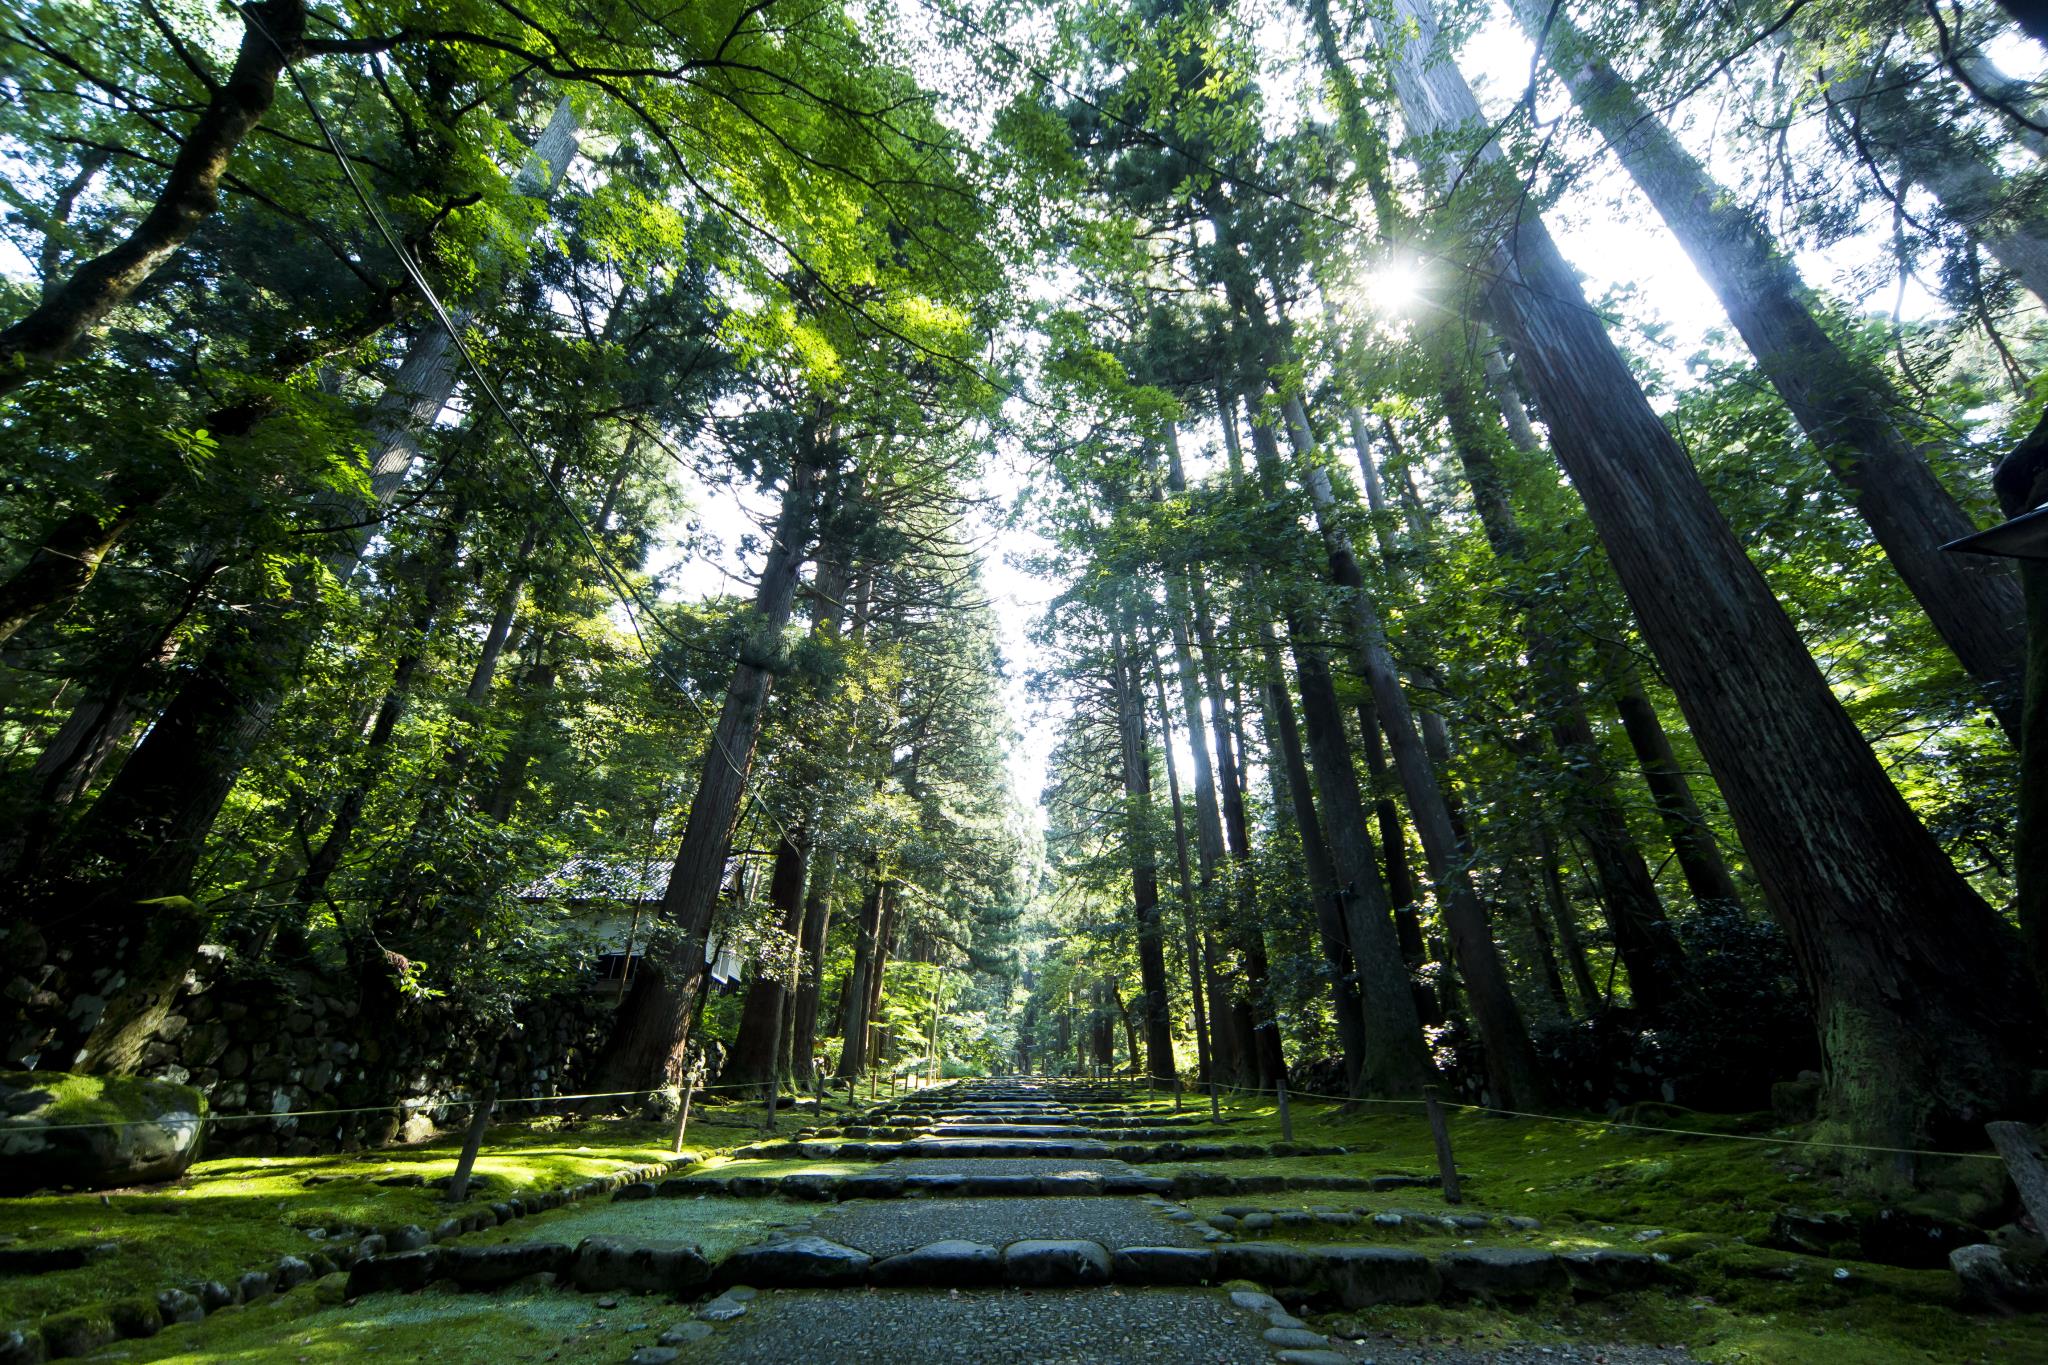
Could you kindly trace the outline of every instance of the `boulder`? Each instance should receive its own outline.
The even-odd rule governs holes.
[[[1385,1303],[1416,1304],[1433,1301],[1439,1293],[1439,1278],[1435,1268],[1423,1253],[1409,1249],[1377,1246],[1334,1245],[1314,1249],[1329,1290],[1343,1308],[1358,1309]]]
[[[404,1252],[422,1249],[432,1244],[433,1238],[420,1226],[408,1224],[391,1229],[384,1234],[388,1250],[392,1252]]]
[[[874,1173],[864,1173],[843,1178],[839,1185],[839,1197],[842,1201],[856,1199],[893,1199],[902,1197],[905,1189],[904,1177],[897,1175]]]
[[[1205,1283],[1215,1277],[1215,1257],[1213,1251],[1203,1248],[1161,1247],[1129,1247],[1116,1250],[1113,1255],[1114,1277],[1121,1283],[1163,1285],[1185,1285]]]
[[[1566,1284],[1565,1272],[1556,1254],[1532,1248],[1459,1248],[1440,1255],[1436,1268],[1447,1290],[1483,1299],[1531,1296]]]
[[[58,1359],[89,1355],[101,1350],[118,1339],[116,1330],[107,1313],[97,1308],[82,1308],[47,1317],[41,1325],[42,1342],[49,1358]]]
[[[567,1270],[574,1252],[566,1244],[533,1242],[480,1246],[461,1246],[442,1249],[441,1274],[465,1289],[485,1290],[498,1288],[533,1275],[545,1273],[559,1275]]]
[[[92,1076],[39,1072],[0,1072],[0,1194],[22,1194],[44,1188],[102,1189],[169,1180],[181,1175],[199,1154],[206,1125],[206,1101],[197,1088],[128,1076]]]
[[[1774,1215],[1766,1240],[1767,1245],[1781,1249],[1823,1256],[1830,1254],[1838,1245],[1856,1242],[1858,1233],[1857,1221],[1851,1214],[1837,1211],[1815,1212],[1788,1205]]]
[[[1313,1283],[1319,1276],[1320,1259],[1305,1248],[1283,1243],[1261,1242],[1245,1242],[1218,1246],[1216,1250],[1218,1272],[1224,1279],[1243,1279],[1253,1281],[1268,1287],[1301,1286]]]
[[[1959,1248],[1949,1254],[1949,1264],[1958,1278],[1963,1300],[1968,1306],[2004,1313],[2048,1309],[2048,1277],[2038,1265],[2029,1269],[2009,1257],[2003,1248],[1986,1242]]]
[[[1276,1349],[1309,1350],[1321,1350],[1329,1345],[1329,1337],[1303,1328],[1287,1327],[1272,1327],[1265,1330],[1262,1335],[1266,1343]]]
[[[879,1260],[873,1266],[873,1279],[880,1285],[956,1287],[999,1283],[1002,1277],[1001,1254],[994,1246],[966,1240],[943,1240]]]
[[[206,1313],[197,1296],[187,1291],[173,1288],[160,1291],[155,1298],[160,1318],[166,1325],[202,1321]]]
[[[153,1297],[129,1296],[109,1302],[104,1306],[109,1321],[119,1336],[126,1338],[151,1338],[163,1330],[164,1320]]]
[[[1650,1287],[1659,1281],[1662,1271],[1659,1262],[1648,1253],[1603,1248],[1566,1252],[1559,1256],[1571,1288],[1580,1294],[1601,1295]]]
[[[437,1277],[443,1252],[436,1247],[365,1257],[358,1260],[349,1272],[348,1297],[354,1298],[371,1293],[393,1291],[414,1291],[423,1288]]]
[[[1013,1242],[1005,1247],[1002,1254],[1004,1277],[1008,1283],[1027,1287],[1089,1285],[1109,1282],[1113,1267],[1108,1252],[1097,1242],[1082,1240],[1026,1239]]]
[[[834,1177],[827,1175],[806,1174],[783,1177],[778,1185],[779,1193],[785,1198],[805,1202],[830,1202],[836,1197],[838,1180]]]
[[[726,1257],[717,1270],[721,1284],[753,1284],[777,1287],[823,1287],[863,1283],[873,1260],[865,1253],[816,1236],[800,1236],[777,1242],[764,1243],[739,1249]]]
[[[633,1242],[611,1237],[587,1237],[576,1246],[570,1272],[576,1288],[590,1292],[616,1290],[686,1294],[702,1286],[711,1277],[711,1264],[696,1244],[678,1241]]]

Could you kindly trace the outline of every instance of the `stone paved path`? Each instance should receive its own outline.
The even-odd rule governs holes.
[[[885,1102],[847,1128],[889,1129],[902,1141],[898,1156],[875,1167],[906,1198],[854,1198],[815,1210],[762,1245],[749,1267],[778,1267],[782,1283],[825,1283],[787,1274],[788,1259],[873,1258],[836,1287],[731,1289],[705,1306],[689,1339],[633,1357],[643,1365],[689,1360],[738,1362],[810,1360],[882,1365],[952,1362],[1116,1363],[1209,1362],[1227,1365],[1497,1365],[1520,1361],[1601,1361],[1611,1365],[1672,1365],[1686,1354],[1653,1348],[1571,1347],[1488,1349],[1326,1338],[1266,1293],[1210,1286],[1230,1274],[1270,1283],[1294,1305],[1309,1291],[1286,1289],[1292,1269],[1316,1264],[1288,1246],[1241,1245],[1217,1220],[1204,1223],[1157,1194],[1107,1192],[1102,1180],[1144,1173],[1142,1168],[1104,1155],[1110,1143],[1158,1145],[1200,1133],[1227,1141],[1231,1130],[1203,1113],[1174,1114],[1112,1084],[1049,1081],[970,1083]],[[1435,1274],[1417,1254],[1362,1245],[1332,1256],[1359,1254],[1355,1281],[1365,1302],[1402,1301],[1401,1276]],[[1535,1276],[1561,1289],[1565,1268],[1548,1253],[1510,1251],[1507,1260],[1442,1273],[1475,1275],[1474,1293],[1492,1276]],[[1031,1187],[1047,1177],[1075,1177],[1071,1188]],[[1356,1227],[1360,1217],[1328,1209],[1333,1221]]]
[[[1140,1200],[1098,1197],[1014,1197],[1006,1198],[931,1198],[889,1201],[858,1201],[826,1209],[813,1222],[812,1233],[881,1257],[946,1239],[963,1239],[999,1246],[1025,1238],[1086,1239],[1113,1249],[1142,1246],[1199,1246],[1203,1239],[1185,1225],[1164,1221],[1152,1206]]]
[[[931,1288],[768,1290],[746,1301],[717,1335],[685,1348],[687,1358],[734,1362],[814,1360],[856,1365],[911,1365],[915,1362],[1030,1362],[1041,1365],[1087,1362],[1215,1362],[1219,1365],[1268,1365],[1277,1348],[1265,1339],[1277,1310],[1235,1303],[1221,1289],[1100,1285],[1078,1288]],[[1105,1155],[1119,1128],[1156,1122],[1115,1108],[1073,1107],[1058,1098],[1064,1093],[1112,1103],[1123,1096],[1115,1087],[965,1084],[882,1106],[875,1123],[927,1125],[882,1171],[904,1176],[983,1176],[1130,1175],[1139,1169]],[[999,1250],[1014,1243],[1042,1240],[1094,1244],[1108,1254],[1131,1247],[1200,1247],[1202,1229],[1166,1219],[1161,1202],[1137,1196],[1078,1195],[1055,1197],[861,1199],[822,1209],[810,1221],[809,1234],[883,1258],[955,1239]],[[1299,1356],[1304,1365],[1360,1358]],[[948,1154],[968,1144],[976,1155]]]
[[[618,1345],[630,1365],[686,1365],[690,1362],[1101,1362],[1105,1365],[1489,1365],[1579,1360],[1617,1365],[1676,1365],[1685,1352],[1621,1347],[1484,1348],[1324,1337],[1299,1315],[1378,1305],[1608,1294],[1660,1282],[1652,1256],[1613,1248],[1560,1254],[1533,1244],[1533,1220],[1298,1203],[1427,1183],[1418,1173],[1245,1168],[1243,1157],[1343,1154],[1343,1148],[1263,1145],[1203,1112],[1178,1113],[1143,1090],[1109,1082],[992,1082],[960,1084],[888,1100],[795,1142],[779,1137],[740,1151],[741,1163],[617,1187],[613,1211],[574,1243],[498,1235],[492,1244],[368,1255],[350,1269],[349,1296],[445,1283],[473,1291],[524,1282],[593,1296],[597,1308],[645,1315]],[[836,1155],[874,1166],[790,1172],[765,1163]],[[1187,1163],[1185,1135],[1205,1130],[1219,1168]],[[1195,1209],[1173,1201],[1281,1194],[1282,1209],[1218,1200]],[[682,1319],[635,1308],[641,1294],[661,1297]],[[1512,1229],[1520,1240],[1443,1239]],[[1427,1253],[1403,1241],[1420,1229],[1437,1240]],[[888,1144],[863,1140],[886,1129]]]

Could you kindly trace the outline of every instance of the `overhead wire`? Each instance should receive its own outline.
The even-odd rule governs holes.
[[[620,607],[650,666],[678,690],[710,728],[709,744],[747,789],[750,798],[787,838],[791,828],[762,791],[772,784],[765,778],[757,782],[750,778],[750,765],[742,766],[718,737],[716,724],[688,685],[669,670],[649,642],[640,622],[640,611],[649,611],[657,630],[687,653],[696,648],[676,635],[648,606],[624,574],[613,564],[528,433],[513,414],[475,356],[440,297],[356,175],[352,158],[297,70],[290,53],[249,7],[242,15],[285,59],[284,70],[336,159],[351,192],[458,353],[478,390],[505,424],[582,541]]]

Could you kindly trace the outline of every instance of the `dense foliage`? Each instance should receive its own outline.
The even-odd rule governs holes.
[[[2048,266],[2039,86],[1995,66],[2019,42],[1995,9],[1387,0],[712,0],[658,11],[618,4],[284,0],[35,0],[0,23],[0,872],[11,913],[6,1062],[132,1070],[202,942],[226,944],[240,971],[319,970],[388,1005],[452,998],[506,1035],[536,1000],[587,988],[601,958],[621,989],[592,1088],[671,1087],[710,1057],[732,1087],[886,1067],[1190,1070],[1238,1086],[1410,1093],[1433,1073],[1500,1104],[1760,1106],[1770,1084],[1816,1066],[1828,1130],[1885,1146],[1969,1136],[2026,1103],[2040,1061],[2048,845],[2015,825],[2048,817],[2048,668],[2030,673],[2021,573],[1940,548],[2048,497],[2039,420]],[[1670,235],[1691,258],[1711,303],[1586,247]],[[1013,794],[1024,695],[1050,752],[1040,815]],[[1027,573],[1046,586],[1028,632],[1007,584]],[[721,951],[746,963],[741,986],[709,993]],[[2026,569],[2036,659],[2048,586]]]

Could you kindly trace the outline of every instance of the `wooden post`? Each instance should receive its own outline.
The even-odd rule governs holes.
[[[2037,1228],[2048,1229],[2048,1164],[2031,1130],[2026,1124],[2012,1121],[1998,1121],[1986,1124],[1986,1131],[1999,1155],[2003,1158],[2008,1172]]]
[[[473,1169],[495,1105],[495,1082],[485,1085],[482,1094],[472,1102],[472,1111],[462,1151],[446,1192],[446,1202],[453,1204],[460,1203],[466,1198]]]
[[[1426,1085],[1423,1090],[1427,1115],[1432,1133],[1442,1180],[1442,1193],[1446,1203],[1455,1205],[1463,1202],[1446,1122],[1434,1085]]]
[[[673,1147],[674,1154],[680,1154],[683,1149],[684,1138],[689,1120],[691,1105],[699,1073],[693,1067],[683,1082],[683,1090],[679,1123]]]
[[[1276,1079],[1276,1098],[1282,1138],[1286,1142],[1293,1142],[1293,1128],[1288,1093],[1284,1079]]]
[[[941,1003],[943,991],[943,971],[935,965],[936,978],[930,1040],[929,1083],[935,1085],[940,1077],[939,1055]]]
[[[1173,1112],[1177,1113],[1181,1112],[1183,1083],[1180,1075],[1177,1071],[1174,1078],[1173,1093]]]
[[[1220,1123],[1220,1108],[1218,1096],[1218,1084],[1213,1078],[1208,1082],[1209,1098],[1212,1116],[1212,1122]]]

